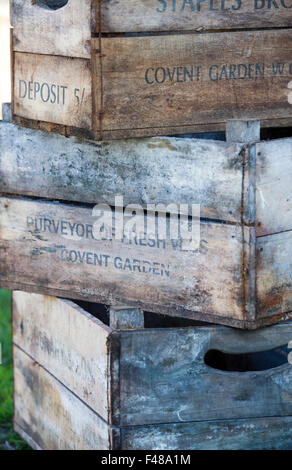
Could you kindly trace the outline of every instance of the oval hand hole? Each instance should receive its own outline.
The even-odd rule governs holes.
[[[208,366],[218,370],[230,372],[245,372],[262,371],[272,369],[288,363],[288,355],[290,350],[287,345],[269,351],[241,354],[230,354],[217,350],[210,350],[205,354],[204,361]]]
[[[35,0],[35,2],[34,3],[41,7],[52,10],[57,10],[67,5],[69,0]]]

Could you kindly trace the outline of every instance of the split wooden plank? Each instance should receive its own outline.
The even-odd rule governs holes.
[[[106,421],[109,413],[107,399],[108,375],[108,340],[111,330],[94,317],[71,302],[50,297],[26,294],[22,292],[13,293],[13,315],[14,343],[23,349],[41,365],[57,378],[103,418]]]
[[[256,204],[257,224],[256,229],[258,237],[282,232],[292,230],[292,191],[291,187],[292,169],[292,139],[278,139],[273,141],[257,143],[256,148]]]
[[[14,350],[14,422],[19,430],[23,430],[36,443],[38,448],[46,450],[109,450],[109,434],[108,425],[96,414],[57,380],[17,347],[15,345]]]
[[[243,327],[249,324],[248,310],[251,303],[243,284],[243,278],[250,262],[250,231],[248,227],[218,223],[191,221],[194,234],[200,228],[200,241],[196,249],[183,243],[182,239],[177,240],[158,237],[150,231],[142,237],[104,239],[98,240],[98,227],[96,217],[100,215],[89,208],[49,202],[7,198],[3,197],[0,201],[1,215],[0,226],[1,248],[1,264],[0,283],[2,287],[9,285],[11,289],[33,291],[103,303],[124,303],[150,311],[233,324]],[[113,213],[105,210],[105,215],[110,221]],[[150,214],[147,222],[154,224],[154,216]],[[243,250],[245,254],[245,264],[242,268]],[[169,219],[159,216],[163,224]]]
[[[91,73],[89,60],[21,53],[14,53],[14,114],[31,119],[52,122],[57,124],[76,127],[84,129],[91,129],[92,121]]]
[[[250,223],[248,158],[246,147],[241,144],[229,144],[224,142],[165,137],[135,140],[115,141],[102,143],[79,140],[19,127],[2,121],[0,125],[0,189],[2,193],[98,204],[104,203],[115,207],[116,196],[123,196],[123,206],[130,204],[138,204],[146,210],[148,204],[165,204],[172,213],[172,204],[187,204],[190,216],[192,213],[192,204],[199,204],[201,217],[211,219],[240,223],[242,216],[246,223]],[[242,184],[243,178],[245,183],[244,192],[242,195]]]
[[[91,0],[71,0],[67,1],[63,8],[55,10],[47,6],[45,0],[11,0],[11,18],[13,29],[13,51],[26,52],[82,58],[91,58]]]

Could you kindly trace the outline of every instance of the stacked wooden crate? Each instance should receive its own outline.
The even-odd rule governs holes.
[[[57,9],[55,0],[12,0],[14,101],[13,110],[15,121],[51,130],[56,129],[65,134],[80,133],[100,139],[161,135],[224,129],[227,119],[260,119],[263,126],[281,126],[291,124],[291,106],[288,97],[292,77],[290,0],[245,0],[188,0],[82,0],[70,0],[58,3],[64,7]]]
[[[260,126],[289,126],[292,118],[291,89],[292,71],[290,13],[287,1],[270,3],[246,1],[221,2],[110,0],[26,1],[12,0],[14,90],[11,123],[5,108],[6,122],[0,123],[0,286],[14,290],[13,311],[15,375],[15,427],[35,448],[140,449],[251,448],[289,448],[292,444],[292,371],[287,359],[287,346],[292,337],[291,322],[276,323],[292,317],[291,235],[292,231],[290,180],[292,169],[292,138],[260,143]],[[182,239],[161,239],[145,231],[132,239],[96,237],[95,222],[102,215],[108,221],[138,210],[153,225],[163,221],[167,229],[176,211],[172,203],[185,207],[183,216],[189,228],[198,228],[198,220],[193,217],[192,204],[200,204],[200,242],[196,249],[186,249]],[[119,138],[220,130],[226,129],[227,142],[179,137],[150,137],[142,139],[105,141]],[[238,327],[238,331],[227,327],[193,323],[197,320]],[[166,218],[157,204],[168,205]]]
[[[260,331],[245,332],[217,326],[165,327],[156,320],[157,328],[141,328],[125,331],[115,331],[97,318],[98,309],[92,314],[71,301],[15,291],[13,302],[15,388],[15,429],[36,448],[48,449],[147,449],[151,450],[224,449],[290,449],[292,441],[292,368],[283,357],[278,358],[282,351],[278,347],[291,341],[292,323],[282,323]],[[245,355],[248,367],[229,366],[217,364],[217,368],[209,366],[213,350],[218,350],[230,360],[240,353]],[[259,363],[260,351],[276,350]]]

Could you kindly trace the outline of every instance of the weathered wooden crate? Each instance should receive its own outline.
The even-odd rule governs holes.
[[[160,135],[223,129],[227,119],[260,119],[263,126],[286,126],[292,122],[292,110],[289,95],[292,77],[292,69],[290,44],[292,38],[290,29],[292,14],[286,0],[269,2],[262,0],[232,0],[195,2],[191,1],[150,0],[146,2],[137,0],[83,0],[69,0],[63,8],[55,10],[49,7],[50,1],[12,0],[13,42],[14,120],[18,123],[68,134],[83,134],[99,140],[114,138]],[[274,30],[253,30],[268,27]]]
[[[176,138],[158,138],[99,143],[88,142],[21,128],[9,123],[1,123],[0,128],[0,215],[0,245],[1,255],[0,286],[96,302],[120,302],[133,305],[149,311],[226,324],[242,328],[254,328],[290,318],[292,311],[291,242],[292,236],[290,185],[292,154],[292,140],[288,139],[252,144],[208,141]],[[197,250],[186,250],[179,240],[162,239],[148,237],[98,240],[92,233],[95,222],[94,203],[104,203],[113,207],[116,194],[124,195],[124,204],[139,204],[144,211],[149,203],[201,205],[200,244]],[[148,214],[150,220],[162,220],[163,215],[152,210]],[[104,212],[111,216],[112,212],[109,206]]]
[[[144,328],[133,330],[115,330],[98,319],[98,306],[88,304],[88,310],[96,310],[94,315],[70,301],[39,295],[13,292],[13,313],[15,429],[35,448],[49,449],[289,449],[292,444],[292,368],[287,359],[287,346],[292,337],[292,323],[284,323],[258,331],[244,332],[225,327],[207,326]]]

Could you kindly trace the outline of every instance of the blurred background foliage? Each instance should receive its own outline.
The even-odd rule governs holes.
[[[0,341],[2,352],[2,363],[0,366],[0,450],[23,450],[29,448],[13,430],[12,426],[13,410],[13,382],[12,359],[12,348],[11,325],[11,293],[8,291],[0,290]]]
[[[11,327],[11,292],[0,290],[0,341],[2,352],[2,364],[0,364],[0,450],[21,450],[29,448],[12,429],[13,407],[13,383],[12,360]],[[2,119],[2,102],[11,102],[10,73],[10,32],[9,9],[9,0],[0,0],[0,97],[0,119]],[[1,265],[1,257],[0,259],[0,267]]]

